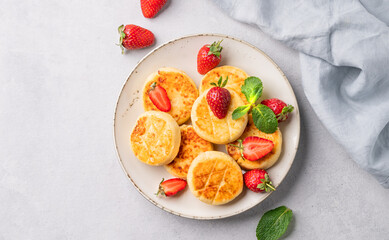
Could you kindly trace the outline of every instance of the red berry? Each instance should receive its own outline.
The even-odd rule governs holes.
[[[243,154],[244,158],[251,161],[255,161],[265,156],[273,150],[274,144],[271,140],[266,139],[255,136],[249,136],[244,139],[242,143],[243,147]]]
[[[256,192],[262,192],[266,191],[267,192],[274,191],[275,189],[271,182],[268,174],[265,170],[261,169],[255,169],[247,172],[243,175],[245,184],[251,191]]]
[[[284,102],[283,101],[276,98],[272,98],[274,99],[267,99],[262,101],[261,104],[268,106],[274,113],[276,115],[278,122],[280,122],[284,121],[288,118],[288,114],[293,111],[294,107],[292,105],[288,105]]]
[[[221,54],[222,48],[220,45],[222,41],[212,43],[211,45],[208,44],[203,46],[199,51],[197,57],[197,69],[200,74],[205,74],[209,71],[214,68],[220,63],[221,59]]]
[[[159,189],[156,195],[158,195],[160,194],[168,197],[176,194],[180,191],[186,188],[187,183],[185,180],[178,178],[174,178],[164,181],[164,179],[163,178],[159,185]]]
[[[123,25],[119,26],[118,31],[120,35],[119,45],[122,49],[122,53],[124,52],[124,48],[131,50],[132,49],[136,49],[143,48],[149,46],[153,44],[155,39],[154,34],[150,31],[146,29],[139,26],[130,24],[125,26]]]
[[[171,109],[171,103],[169,98],[168,97],[166,90],[162,87],[158,85],[157,86],[155,81],[150,87],[151,87],[150,91],[148,93],[150,99],[157,108],[161,111],[165,112],[169,112]]]
[[[219,78],[218,84],[212,83],[211,84],[216,86],[209,90],[206,96],[206,99],[208,104],[210,108],[213,113],[217,118],[222,119],[227,115],[229,107],[231,100],[231,96],[230,92],[226,89],[223,87],[227,84],[228,78],[228,76],[222,84],[222,77]]]
[[[153,18],[162,8],[165,4],[166,4],[167,0],[140,0],[141,7],[142,13],[146,18]]]

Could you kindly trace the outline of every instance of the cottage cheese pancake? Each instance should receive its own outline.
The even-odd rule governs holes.
[[[168,114],[170,114],[177,122],[180,125],[186,122],[190,117],[191,109],[194,102],[198,96],[198,91],[196,86],[192,79],[184,72],[180,70],[173,68],[161,68],[156,72],[151,74],[146,80],[143,90],[143,104],[145,111],[153,110],[158,111],[158,109],[149,98],[148,94],[151,88],[151,86],[154,82],[165,89],[170,100],[171,104],[171,108]]]
[[[208,90],[201,94],[199,98],[195,102],[193,106],[191,116],[194,129],[198,135],[204,139],[216,144],[224,144],[237,140],[243,132],[246,126],[248,118],[247,114],[240,118],[236,120],[232,120],[232,112],[238,107],[244,105],[243,101],[240,97],[234,90],[228,89],[231,95],[231,101],[229,107],[228,112],[225,118],[221,119],[217,118],[210,109],[206,99],[206,97]]]
[[[171,174],[177,177],[181,178],[186,179],[189,168],[192,162],[200,153],[213,150],[213,144],[203,139],[197,135],[192,126],[188,125],[180,125],[181,135],[181,143],[179,151],[175,159],[170,163],[165,166],[166,170]]]
[[[195,197],[204,202],[213,205],[219,205],[228,203],[234,199],[242,192],[243,186],[243,176],[240,168],[236,161],[226,154],[221,152],[213,151],[209,151],[200,154],[192,163],[188,171],[187,180],[190,191],[194,194]]]
[[[167,113],[154,111],[149,111],[142,114],[137,120],[136,124],[131,133],[130,140],[132,150],[137,158],[141,161],[147,164],[157,166],[170,163],[176,156],[179,150],[181,136],[179,127],[175,120]]]

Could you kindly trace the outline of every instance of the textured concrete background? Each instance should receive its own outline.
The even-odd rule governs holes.
[[[285,204],[294,211],[294,217],[284,239],[389,239],[389,191],[384,189],[369,175],[360,169],[333,140],[314,114],[301,88],[298,53],[278,43],[254,28],[234,21],[226,16],[208,0],[187,1],[171,0],[167,8],[154,19],[145,19],[141,13],[138,0],[116,1],[65,1],[51,0],[29,1],[1,0],[0,5],[0,214],[0,240],[11,239],[255,239],[255,230],[258,220],[265,211]],[[136,63],[153,48],[133,51],[121,56],[119,48],[114,44],[118,39],[116,28],[123,23],[137,24],[152,30],[157,38],[156,46],[182,35],[201,33],[222,33],[248,41],[266,52],[283,70],[291,83],[298,98],[302,119],[301,140],[299,150],[291,170],[277,191],[261,204],[242,214],[222,220],[202,221],[181,218],[165,212],[145,200],[135,189],[127,179],[118,162],[114,148],[112,130],[114,106],[123,83]]]

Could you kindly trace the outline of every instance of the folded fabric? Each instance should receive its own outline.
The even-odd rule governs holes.
[[[235,0],[213,0],[216,4],[232,17],[240,21],[258,26],[261,30],[300,52],[302,80],[305,93],[314,110],[319,118],[332,135],[349,153],[354,160],[363,168],[375,176],[384,187],[389,188],[389,26],[389,0],[383,1],[357,1],[353,0],[333,1],[316,0],[308,1],[275,0],[269,1],[247,0],[243,1]]]

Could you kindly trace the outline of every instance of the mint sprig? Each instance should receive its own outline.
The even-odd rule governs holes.
[[[257,226],[256,231],[256,235],[258,240],[276,240],[280,238],[285,232],[293,216],[292,210],[284,206],[282,206],[275,209],[269,211],[264,214],[260,220]]]
[[[277,118],[273,111],[268,107],[261,104],[255,105],[256,101],[260,98],[262,94],[263,86],[262,82],[259,78],[251,76],[245,79],[244,83],[241,88],[241,92],[245,95],[246,99],[249,103],[249,104],[241,106],[235,109],[232,114],[232,119],[236,120],[243,116],[247,113],[252,109],[252,114],[254,123],[257,128],[261,131],[265,133],[274,133],[278,127],[278,123]]]

